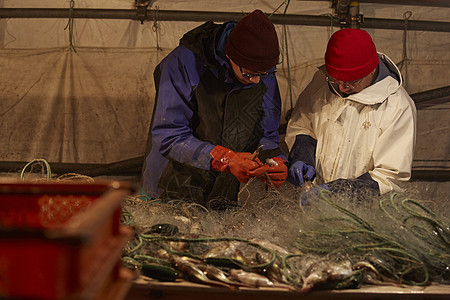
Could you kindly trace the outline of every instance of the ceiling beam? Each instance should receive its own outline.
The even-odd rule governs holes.
[[[237,21],[242,18],[243,13],[196,11],[153,10],[148,10],[146,16],[138,16],[135,9],[126,10],[124,9],[74,9],[70,11],[67,9],[45,8],[0,8],[0,18],[59,18],[104,19],[128,19],[144,21],[190,21],[203,22],[211,20],[216,22]],[[408,30],[425,31],[450,32],[450,22],[408,20],[408,22],[398,19],[364,18],[364,22],[359,27],[363,28],[404,30],[406,25]],[[340,25],[336,20],[326,16],[303,15],[281,14],[275,14],[270,17],[274,24],[314,26],[334,26],[339,27]]]
[[[448,0],[360,0],[356,2],[358,2],[361,4],[385,4],[392,5],[413,6],[418,6],[441,7],[450,7],[450,1]],[[298,2],[308,2],[312,1],[321,2],[333,2],[330,0],[312,0],[306,1],[298,0]],[[350,2],[352,1],[347,1]]]
[[[382,4],[396,5],[409,6],[421,6],[442,7],[450,7],[450,1],[446,0],[360,0],[356,2],[358,2],[361,4],[365,3]]]

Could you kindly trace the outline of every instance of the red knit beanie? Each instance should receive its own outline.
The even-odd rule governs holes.
[[[330,76],[338,80],[347,81],[357,80],[366,76],[378,66],[379,61],[376,48],[369,34],[364,30],[353,28],[346,28],[335,32],[331,37],[328,43],[325,55],[325,62],[327,71]]]
[[[278,63],[279,55],[279,46],[277,34],[274,26],[267,16],[260,10],[256,10],[241,19],[236,25],[231,32],[225,47],[225,52],[233,62],[240,66],[252,71],[265,71],[271,69]]]

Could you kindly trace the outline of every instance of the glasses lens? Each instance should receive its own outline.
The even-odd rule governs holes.
[[[269,72],[265,72],[252,74],[244,73],[245,72],[241,69],[243,68],[239,66],[242,76],[245,78],[252,79],[250,78],[258,77],[263,78],[273,74],[276,73],[276,70],[271,71]]]
[[[266,72],[264,73],[248,74],[243,74],[243,76],[248,78],[261,77],[265,77],[269,75],[270,74]]]
[[[362,78],[357,80],[351,81],[345,82],[347,81],[336,81],[332,78],[328,77],[326,77],[327,82],[331,84],[341,85],[345,88],[349,88],[353,89],[357,88],[362,80]]]

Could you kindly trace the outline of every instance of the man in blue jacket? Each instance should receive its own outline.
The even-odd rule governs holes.
[[[154,74],[156,90],[156,101],[149,133],[149,143],[143,171],[143,189],[149,197],[177,199],[191,201],[217,209],[222,209],[236,204],[240,183],[246,183],[253,177],[259,177],[271,187],[278,187],[283,184],[287,176],[286,158],[280,149],[278,131],[281,107],[280,94],[275,74],[279,56],[278,38],[274,26],[265,14],[259,10],[255,10],[237,22],[229,22],[219,25],[209,21],[185,34],[176,48],[156,67]]]

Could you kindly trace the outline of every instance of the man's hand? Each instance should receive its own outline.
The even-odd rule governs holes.
[[[305,178],[307,181],[311,181],[314,179],[316,171],[314,167],[307,164],[302,161],[296,161],[289,169],[288,181],[298,186],[303,186],[305,183]]]
[[[316,200],[320,197],[320,193],[324,191],[321,190],[325,190],[329,192],[330,192],[330,188],[325,184],[321,184],[321,185],[316,186],[306,190],[301,194],[301,205],[304,206],[308,206],[311,202]]]
[[[288,175],[288,169],[285,163],[285,160],[279,157],[275,157],[266,160],[266,163],[270,166],[267,171],[267,175],[270,179],[272,183],[275,188],[279,188],[285,181]],[[266,179],[265,182],[270,188],[271,186],[269,180]]]
[[[218,145],[210,152],[212,159],[211,165],[212,169],[217,171],[224,172],[231,172],[240,182],[244,183],[248,182],[251,177],[256,177],[261,175],[269,169],[269,166],[261,163],[261,161],[257,158],[252,159],[253,157],[252,153],[242,152],[235,152],[222,146]]]

